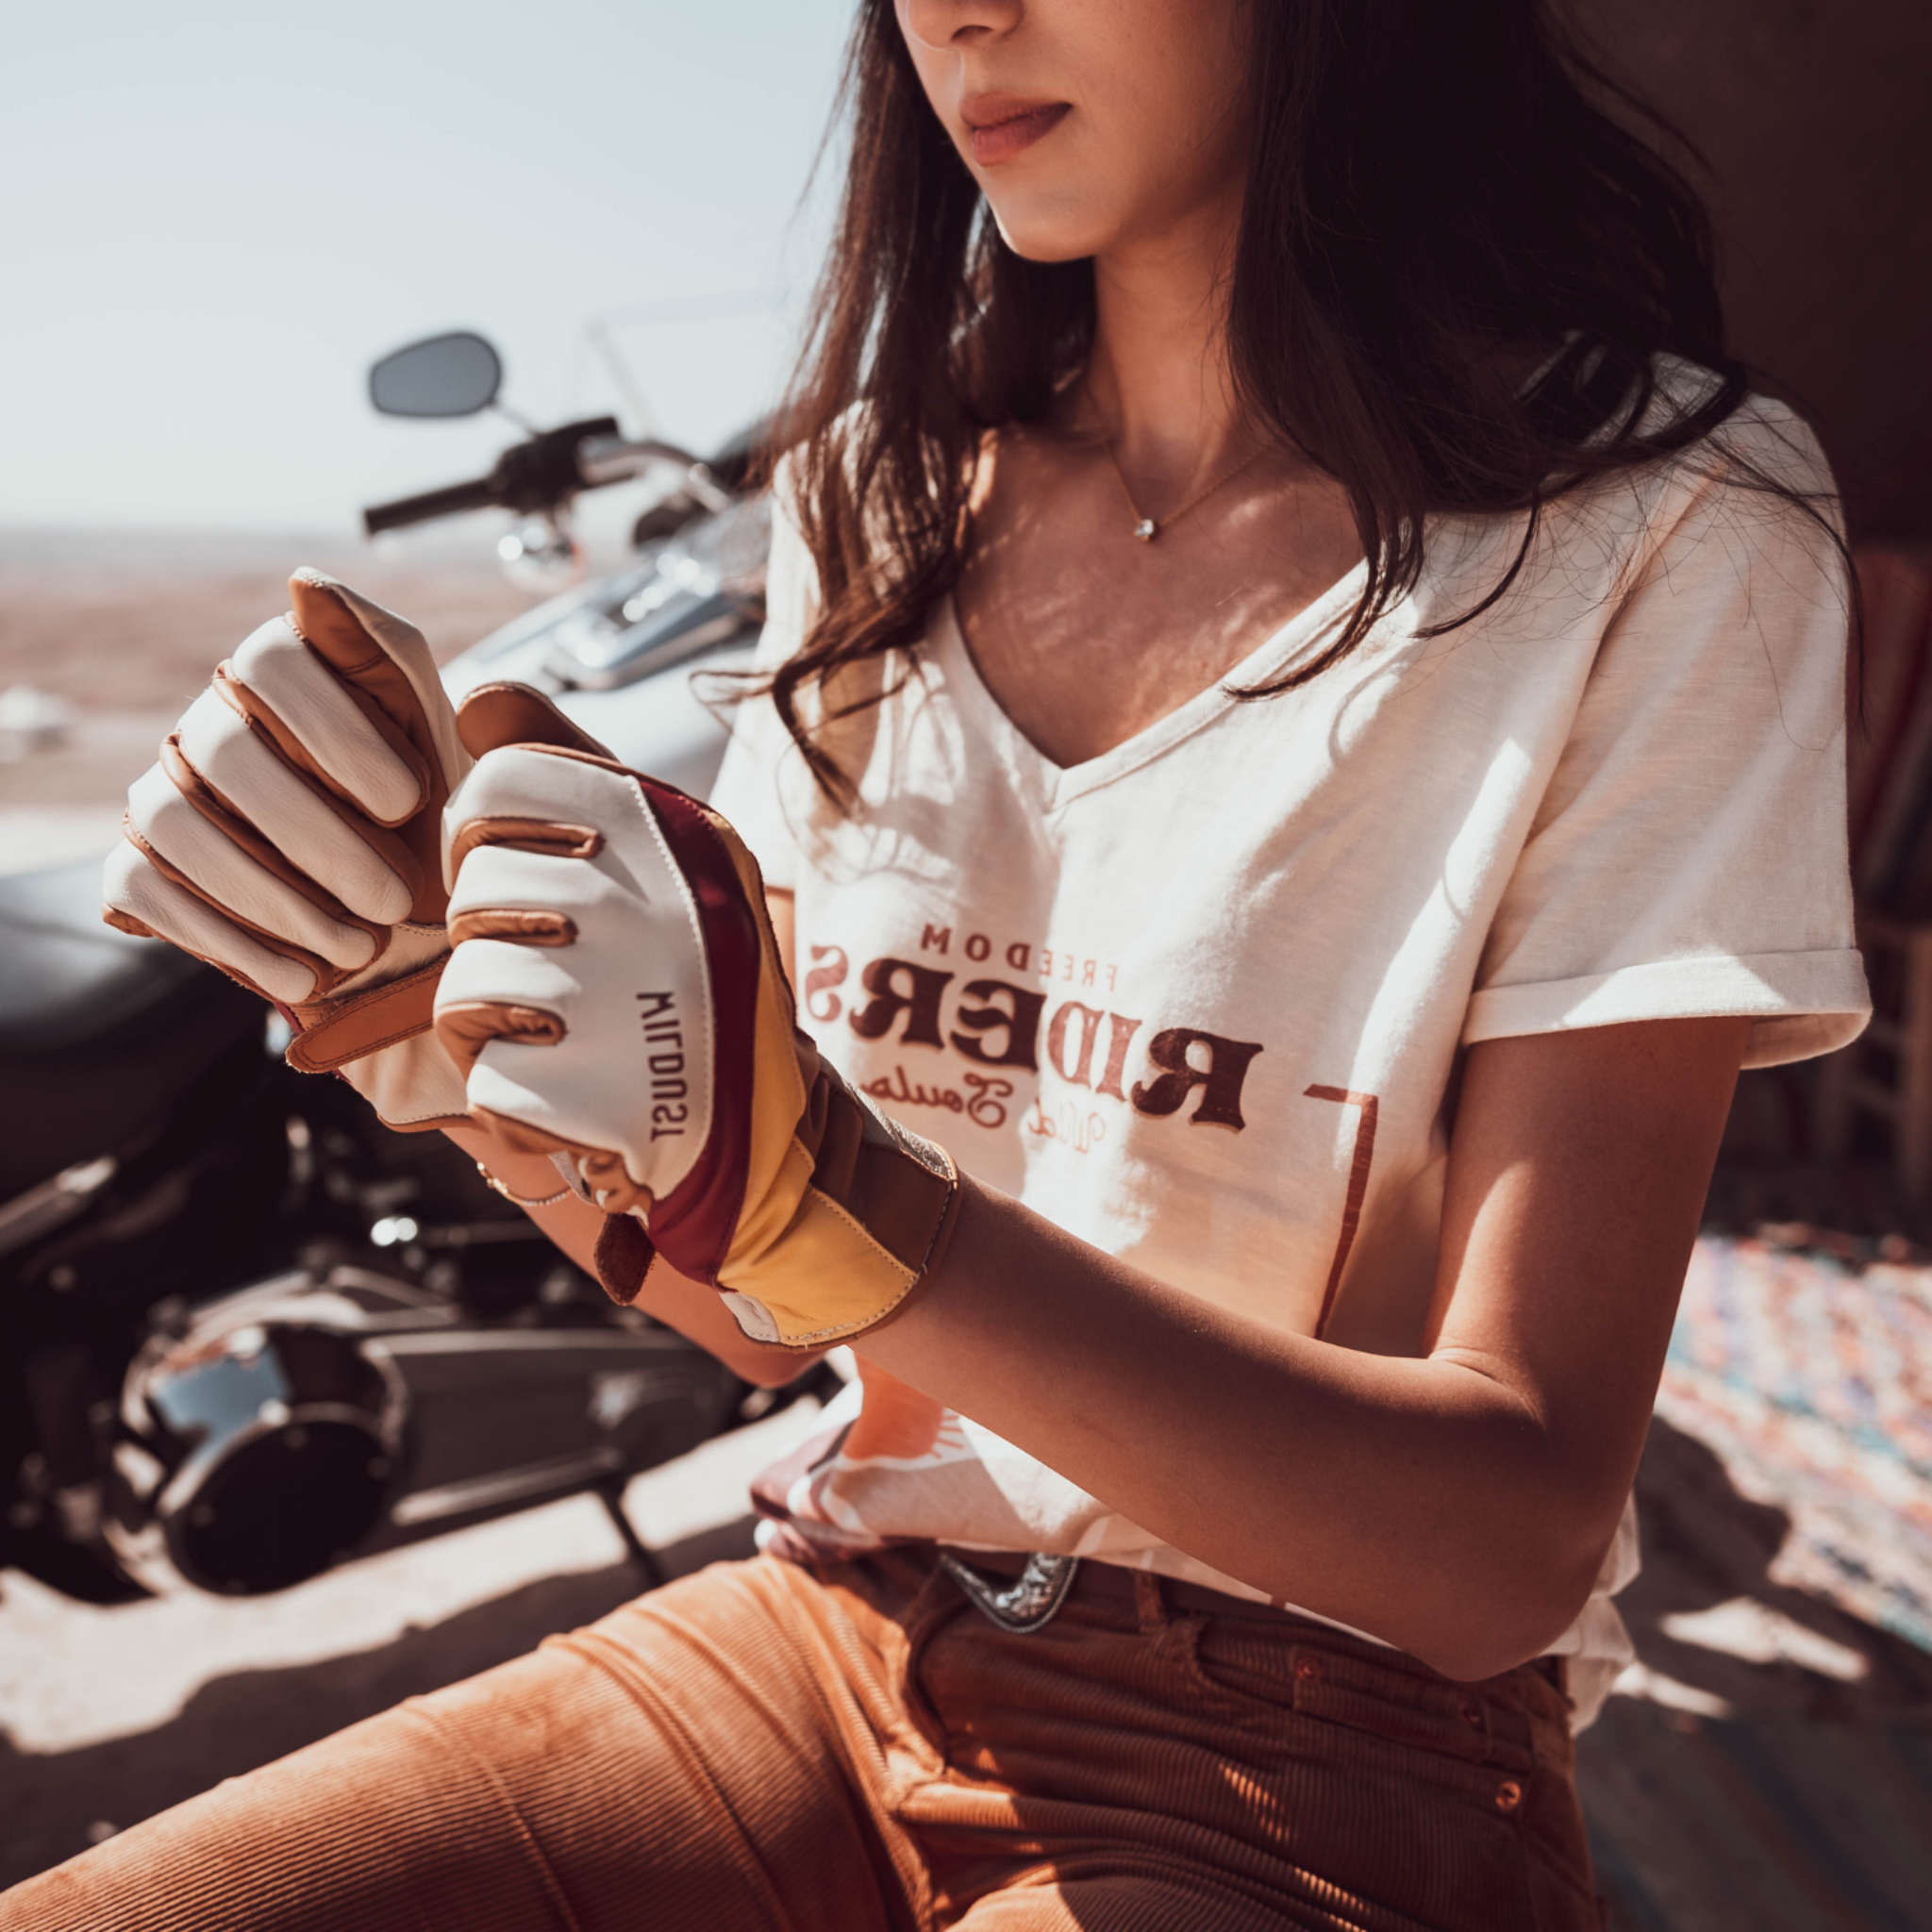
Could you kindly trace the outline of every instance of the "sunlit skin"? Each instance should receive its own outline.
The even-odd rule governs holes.
[[[990,1426],[1179,1548],[1284,1600],[1372,1632],[1457,1677],[1485,1676],[1538,1655],[1584,1604],[1630,1487],[1749,1023],[1728,1017],[1649,1023],[1484,1042],[1469,1051],[1453,1130],[1439,1274],[1402,1355],[1372,1353],[1339,1307],[1335,1341],[1317,1341],[1177,1291],[1087,1245],[969,1177],[952,1250],[926,1290],[858,1345],[880,1368]],[[1024,734],[1063,766],[1103,754],[1213,683],[1358,559],[1339,488],[1240,417],[1218,339],[1219,301],[1242,192],[1242,8],[1234,0],[898,0],[898,20],[933,108],[984,188],[1010,245],[1041,259],[1093,257],[1099,314],[1091,365],[1041,429],[1003,437],[982,482],[959,613],[988,687]],[[758,1381],[783,1381],[798,1364],[742,1340],[709,1291],[656,1268],[643,1304]],[[1138,543],[1103,437],[1111,439],[1137,505],[1157,518],[1254,451],[1255,464],[1147,546]],[[523,1193],[554,1193],[555,1170],[463,1129],[456,1137]],[[587,1262],[600,1217],[569,1202],[536,1212],[558,1244]],[[774,896],[773,918],[790,955],[791,903]]]
[[[956,601],[980,673],[1024,734],[1058,764],[1074,765],[1128,738],[1217,678],[1357,563],[1359,546],[1341,490],[1286,446],[1271,445],[1239,416],[1216,338],[1241,200],[1246,155],[1244,6],[1241,0],[1063,0],[1046,6],[898,0],[900,26],[933,107],[1016,250],[1040,260],[1093,258],[1100,326],[1091,363],[1042,425],[1002,439],[981,479],[974,557]],[[974,151],[1000,117],[1041,106],[1059,116],[1022,150],[988,163]],[[1132,539],[1135,508],[1158,520],[1248,458],[1252,465],[1145,546]]]

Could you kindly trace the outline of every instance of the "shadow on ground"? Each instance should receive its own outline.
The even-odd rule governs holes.
[[[1613,1695],[1600,1723],[1579,1741],[1579,1776],[1602,1886],[1622,1932],[1932,1932],[1926,1846],[1932,1845],[1932,1656],[1813,1595],[1776,1585],[1767,1574],[1790,1525],[1784,1512],[1740,1496],[1711,1449],[1658,1418],[1653,1424],[1637,1487],[1644,1538],[1644,1574],[1618,1601],[1652,1682],[1650,1696]]]
[[[535,1582],[375,1649],[292,1668],[238,1673],[204,1685],[174,1720],[152,1730],[57,1755],[21,1754],[0,1738],[0,1890],[84,1850],[107,1824],[123,1829],[232,1776],[258,1767],[414,1694],[439,1689],[530,1651],[545,1636],[591,1622],[639,1593],[641,1579],[628,1563]],[[666,1578],[686,1574],[712,1561],[752,1555],[753,1520],[748,1517],[655,1552]]]

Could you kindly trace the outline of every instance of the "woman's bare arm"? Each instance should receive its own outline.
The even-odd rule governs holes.
[[[1459,1678],[1488,1675],[1540,1653],[1585,1602],[1632,1480],[1749,1023],[1715,1019],[1648,1023],[1480,1043],[1470,1051],[1451,1154],[1441,1257],[1426,1358],[1380,1357],[1286,1333],[1208,1306],[1087,1245],[1008,1198],[969,1183],[950,1253],[925,1290],[858,1347],[884,1369],[1001,1434],[1175,1546],[1288,1601],[1372,1632]]]

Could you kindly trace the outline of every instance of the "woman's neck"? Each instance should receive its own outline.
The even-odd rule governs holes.
[[[1094,258],[1096,329],[1087,370],[1073,397],[1074,424],[1105,433],[1123,470],[1144,482],[1178,488],[1251,452],[1256,441],[1237,405],[1225,341],[1226,300],[1239,209],[1239,195],[1212,210],[1197,209],[1158,236],[1137,240]]]

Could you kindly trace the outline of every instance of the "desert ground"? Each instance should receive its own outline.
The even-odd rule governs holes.
[[[414,541],[383,549],[339,537],[0,530],[0,694],[28,688],[74,708],[73,726],[58,741],[21,755],[0,727],[0,872],[17,872],[105,849],[113,837],[125,787],[154,760],[155,747],[223,658],[258,625],[287,608],[286,577],[306,563],[338,575],[418,624],[442,662],[529,607],[532,600],[505,581],[490,550],[491,532],[464,541]]]

